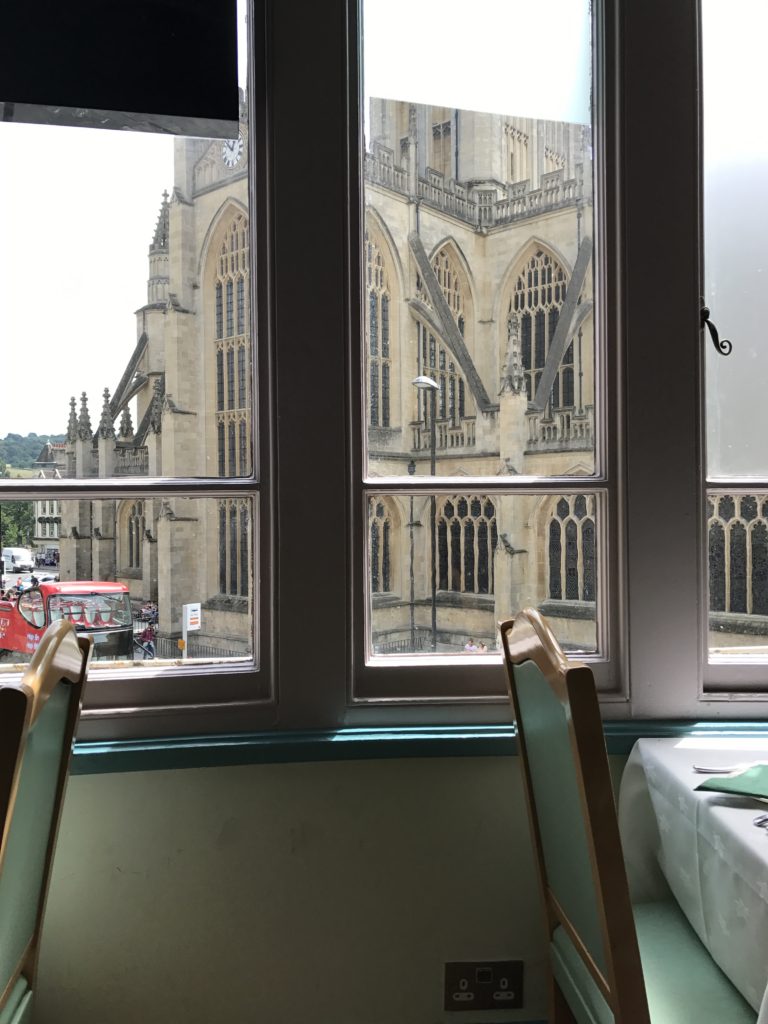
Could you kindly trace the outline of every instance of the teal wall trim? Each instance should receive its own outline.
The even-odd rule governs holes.
[[[202,736],[76,744],[72,761],[72,774],[83,774],[256,764],[422,757],[509,756],[516,753],[515,733],[512,726],[488,726],[480,728],[447,727],[383,729],[352,729],[336,731],[276,732]]]
[[[164,739],[76,743],[70,772],[75,775],[258,764],[419,757],[492,757],[517,755],[514,726],[491,726],[378,729],[351,729],[334,732],[318,731],[195,736]],[[609,754],[628,754],[637,738],[693,735],[719,737],[768,736],[768,721],[712,722],[635,720],[605,722],[606,743]]]

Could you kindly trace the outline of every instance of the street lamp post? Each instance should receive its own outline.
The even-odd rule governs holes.
[[[413,536],[414,522],[414,499],[412,493],[409,500],[409,524],[410,560],[409,571],[410,593],[409,615],[410,625],[410,651],[412,654],[415,650],[415,601],[414,578],[414,540]],[[416,467],[415,462],[412,458],[407,465],[407,470],[409,475],[414,476]]]
[[[437,648],[436,585],[436,497],[433,492],[430,496],[430,539],[431,561],[431,648],[434,653]],[[415,378],[412,383],[416,388],[429,393],[430,445],[430,475],[434,478],[436,471],[436,396],[440,386],[434,379],[423,375]]]

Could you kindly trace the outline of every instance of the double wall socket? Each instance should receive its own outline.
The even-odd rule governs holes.
[[[521,1008],[523,1004],[523,961],[485,961],[481,962],[454,962],[445,964],[445,996],[444,1009],[448,1011],[506,1009]]]

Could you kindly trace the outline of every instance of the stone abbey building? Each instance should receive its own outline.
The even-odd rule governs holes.
[[[422,375],[435,381],[435,474],[469,478],[587,476],[594,470],[594,355],[592,264],[593,202],[590,134],[584,126],[374,100],[371,105],[371,148],[366,157],[365,330],[369,475],[429,474],[432,452],[432,397],[412,381]],[[438,495],[434,509],[437,649],[460,650],[468,637],[493,647],[496,622],[528,603],[546,608],[564,644],[594,648],[597,556],[595,495],[575,478],[571,494],[491,498],[479,487]],[[369,510],[373,643],[380,651],[426,649],[431,641],[431,546],[426,536],[433,522],[429,499],[405,499],[384,495]]]
[[[599,511],[587,480],[594,467],[593,221],[591,143],[587,127],[374,99],[370,109],[370,140],[365,160],[364,339],[368,475],[385,477],[428,474],[433,457],[437,476],[467,477],[471,487],[437,495],[434,508],[437,649],[461,650],[468,636],[494,646],[496,621],[526,603],[538,604],[557,620],[563,642],[588,648],[594,645]],[[66,477],[233,477],[251,473],[251,340],[246,148],[242,143],[176,139],[174,188],[164,195],[149,251],[147,301],[137,312],[136,340],[119,381],[106,381],[103,395],[71,398],[66,445],[56,453],[57,472]],[[164,500],[63,501],[59,540],[62,578],[116,579],[127,583],[135,600],[157,600],[161,638],[179,636],[183,603],[201,601],[203,630],[195,638],[198,653],[251,653],[253,509],[245,501],[171,497]],[[394,496],[384,491],[370,502],[368,525],[373,649],[383,653],[426,649],[432,626],[430,498]],[[485,494],[475,478],[505,476],[574,477],[570,493],[501,497]],[[434,398],[412,383],[419,376],[435,381]]]

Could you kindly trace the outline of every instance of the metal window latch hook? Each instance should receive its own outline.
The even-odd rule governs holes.
[[[701,328],[707,327],[716,350],[722,355],[729,355],[732,351],[732,343],[726,339],[720,340],[717,328],[710,319],[710,309],[706,305],[702,305],[701,310]]]

